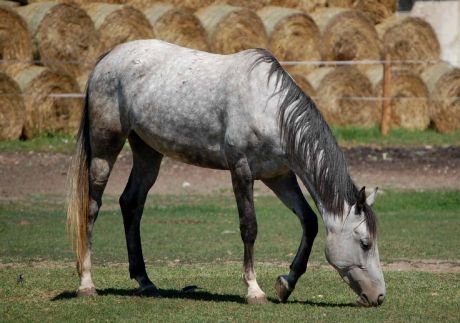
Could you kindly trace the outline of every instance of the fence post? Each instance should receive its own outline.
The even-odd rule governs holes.
[[[383,89],[382,112],[381,125],[380,129],[383,136],[387,136],[389,134],[391,126],[391,113],[392,115],[391,106],[391,59],[390,54],[386,51],[384,60],[383,83]]]

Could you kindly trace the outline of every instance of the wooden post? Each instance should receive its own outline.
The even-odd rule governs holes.
[[[391,126],[391,113],[392,115],[391,106],[391,69],[390,54],[387,52],[385,55],[384,69],[383,76],[383,94],[382,109],[381,130],[381,135],[386,136],[389,134]]]

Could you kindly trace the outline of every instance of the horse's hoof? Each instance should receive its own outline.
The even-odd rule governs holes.
[[[161,296],[157,288],[153,285],[149,285],[145,286],[139,287],[139,289],[135,291],[134,295],[136,296],[147,297],[154,297],[158,298],[161,297]]]
[[[279,276],[276,281],[275,285],[275,289],[278,297],[281,302],[284,303],[286,302],[293,290],[289,287],[289,283],[288,282],[283,276]]]
[[[269,303],[266,297],[264,296],[260,296],[256,297],[246,297],[246,300],[247,304],[251,305],[262,304],[267,304]]]
[[[96,290],[95,287],[93,287],[91,288],[81,289],[77,290],[77,294],[76,292],[77,297],[81,297],[96,296],[98,295]]]

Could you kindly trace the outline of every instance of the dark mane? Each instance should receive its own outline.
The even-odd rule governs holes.
[[[251,66],[251,70],[260,64],[265,63],[270,64],[267,83],[274,77],[277,91],[272,95],[281,95],[278,116],[281,137],[288,159],[293,163],[301,165],[316,190],[324,208],[331,214],[342,216],[345,201],[350,205],[356,204],[358,196],[358,190],[349,175],[344,155],[337,143],[328,125],[310,97],[301,90],[272,54],[267,49],[256,49],[257,57]],[[376,217],[369,207],[363,208],[370,237],[374,237],[376,232]]]

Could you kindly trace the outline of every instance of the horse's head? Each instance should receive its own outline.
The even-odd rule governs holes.
[[[367,306],[377,306],[383,303],[386,291],[384,279],[380,263],[376,235],[376,218],[371,208],[376,198],[377,189],[370,195],[366,198],[364,186],[359,193],[357,202],[353,205],[344,207],[344,217],[332,216],[328,217],[327,226],[327,240],[325,253],[328,261],[339,273],[343,279],[359,296],[357,301],[360,305]]]

